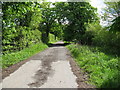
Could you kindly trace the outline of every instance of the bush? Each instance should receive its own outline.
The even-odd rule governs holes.
[[[103,48],[101,50],[105,52],[110,54],[114,54],[119,56],[120,55],[119,50],[120,52],[120,32],[116,32],[108,31],[110,30],[106,27],[104,27],[104,28],[99,25],[99,23],[91,23],[93,24],[89,24],[85,33],[83,36],[82,41],[84,41],[84,44],[89,45],[98,46]]]
[[[22,26],[15,28],[10,28],[14,30],[10,30],[10,32],[8,31],[8,27],[6,30],[7,31],[9,32],[5,32],[4,30],[3,37],[3,43],[2,41],[3,49],[3,54],[6,54],[12,52],[19,51],[27,47],[29,47],[29,46],[38,42],[41,42],[41,32],[40,31],[36,29],[37,30],[31,30],[31,28],[27,27],[20,27]]]

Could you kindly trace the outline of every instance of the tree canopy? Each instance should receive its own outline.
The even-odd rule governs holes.
[[[9,48],[10,50],[14,50],[15,47],[21,49],[23,49],[22,48],[30,45],[31,43],[36,42],[41,39],[43,41],[41,42],[48,43],[49,41],[49,33],[51,33],[55,35],[55,37],[59,37],[61,39],[68,41],[73,41],[82,42],[81,39],[84,34],[85,34],[86,26],[87,24],[92,22],[96,20],[97,19],[96,12],[96,8],[94,8],[88,3],[90,2],[55,2],[57,3],[45,2],[40,3],[34,2],[4,2],[2,3],[3,15],[3,46],[5,46],[3,50],[7,50]],[[36,35],[38,31],[40,31],[39,36],[38,34],[36,39],[35,35]],[[35,30],[39,30],[37,31],[35,33]],[[33,35],[32,37],[30,36]],[[34,36],[34,40],[33,38]]]
[[[120,31],[120,1],[118,2],[106,2],[106,6],[107,6],[105,10],[104,8],[105,14],[104,12],[105,16],[104,14],[105,21],[106,20],[110,23],[111,23],[109,28],[111,28],[108,30],[115,32],[116,32]]]

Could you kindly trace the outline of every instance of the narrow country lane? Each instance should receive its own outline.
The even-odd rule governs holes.
[[[4,79],[2,85],[3,88],[35,88],[33,87],[42,88],[77,88],[76,76],[73,73],[70,66],[67,54],[67,49],[63,46],[54,46],[56,47],[51,47],[40,53],[39,53],[31,58],[32,59],[21,66],[21,67],[9,76]],[[64,42],[56,42],[60,44]]]
[[[39,53],[33,56],[27,60],[21,62],[24,63],[17,69],[12,73],[7,75],[7,76],[3,74],[3,81],[0,85],[2,84],[2,88],[75,88],[73,89],[82,88],[95,88],[94,86],[86,83],[84,82],[88,80],[87,75],[84,71],[83,73],[82,71],[71,56],[69,51],[68,50],[64,45],[65,45],[65,43],[61,41],[60,41],[56,43],[51,45],[52,46],[42,52]],[[14,68],[15,70],[16,66],[12,66],[14,67],[8,69],[7,71],[8,71]]]
[[[0,40],[1,44],[0,49],[0,78],[0,89],[5,90],[14,89],[37,90],[46,89],[50,90],[59,88],[60,89],[82,90],[80,89],[93,89],[95,90],[105,88],[120,88],[120,76],[119,74],[120,70],[120,66],[118,62],[120,61],[120,0],[113,0],[116,2],[111,2],[112,0],[107,0],[106,2],[103,0],[99,0],[99,2],[96,0],[79,0],[62,0],[21,0],[2,0],[0,3],[0,19],[1,23],[0,36]]]

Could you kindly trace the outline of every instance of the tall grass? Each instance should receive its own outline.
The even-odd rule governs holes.
[[[96,48],[94,47],[86,46],[74,45],[70,45],[66,47],[71,51],[71,52],[76,61],[80,67],[81,68],[82,68],[88,73],[89,77],[89,83],[96,85],[99,88],[115,88],[120,86],[120,80],[119,82],[120,78],[120,66],[118,65],[118,61],[120,58],[118,57],[107,55],[104,53],[100,51],[99,50],[96,46]]]

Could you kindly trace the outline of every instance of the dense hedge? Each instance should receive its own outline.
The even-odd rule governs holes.
[[[20,51],[27,47],[31,46],[33,44],[41,42],[41,33],[39,29],[38,31],[39,24],[41,21],[41,10],[39,9],[40,5],[39,3],[29,2],[3,2],[2,5],[3,18],[2,23],[2,42],[3,54],[7,54],[13,52]]]
[[[31,28],[27,27],[17,27],[17,29],[13,27],[13,28],[6,29],[7,32],[3,32],[3,38],[2,42],[3,48],[3,52],[4,54],[9,52],[18,51],[19,51],[29,46],[38,42],[41,42],[41,32],[38,30],[37,29],[33,30]]]

